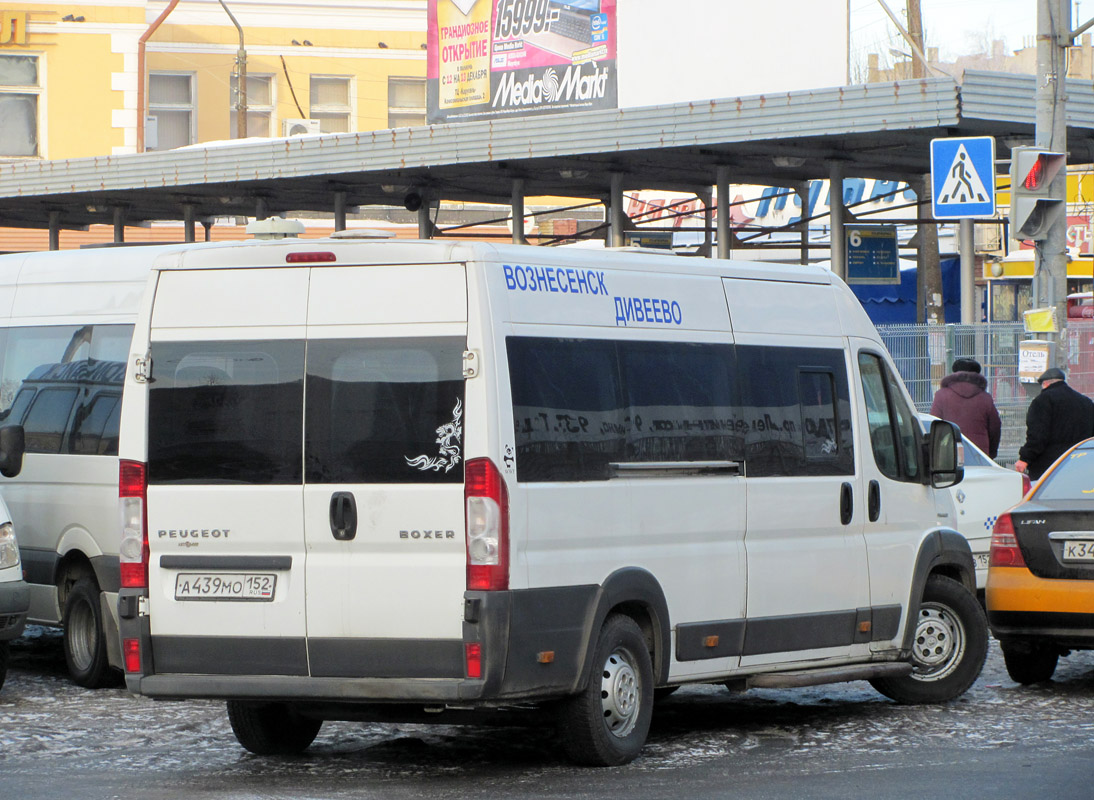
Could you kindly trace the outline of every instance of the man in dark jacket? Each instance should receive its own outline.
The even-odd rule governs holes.
[[[1001,432],[1001,420],[991,395],[986,391],[987,385],[986,379],[980,373],[980,364],[972,359],[958,358],[952,365],[953,372],[942,379],[939,390],[935,394],[930,411],[932,415],[957,424],[964,436],[992,458],[997,455]]]
[[[1028,471],[1031,480],[1037,480],[1058,457],[1072,445],[1094,434],[1094,401],[1066,385],[1064,372],[1057,368],[1048,368],[1038,379],[1042,387],[1042,392],[1032,400],[1027,412],[1026,427],[1026,443],[1021,447],[1015,467],[1019,472]]]

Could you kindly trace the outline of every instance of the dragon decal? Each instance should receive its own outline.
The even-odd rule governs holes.
[[[435,441],[439,446],[439,455],[435,457],[422,455],[412,458],[404,456],[409,467],[415,467],[421,471],[450,472],[461,460],[460,444],[462,435],[462,401],[457,399],[453,412],[453,421],[444,424],[436,429],[437,437]]]

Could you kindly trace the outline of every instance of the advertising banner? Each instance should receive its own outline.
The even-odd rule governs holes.
[[[428,0],[427,91],[427,122],[431,123],[488,119],[617,107],[616,48],[616,0]]]

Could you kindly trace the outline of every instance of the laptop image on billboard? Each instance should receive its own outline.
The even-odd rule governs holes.
[[[550,0],[549,5],[550,12],[557,12],[557,17],[552,23],[548,32],[530,35],[524,38],[530,44],[553,53],[569,58],[574,52],[588,48],[592,43],[592,15],[600,12],[601,0]]]

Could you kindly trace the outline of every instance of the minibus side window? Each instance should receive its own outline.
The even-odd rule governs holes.
[[[47,388],[38,392],[24,420],[25,438],[25,448],[27,453],[59,453],[67,426],[78,392],[76,385],[67,387]]]
[[[733,347],[729,344],[640,341],[620,342],[593,340],[510,337],[507,342],[517,453],[517,478],[521,482],[606,480],[613,475],[611,463],[654,462],[740,461],[744,451],[736,413]]]
[[[76,412],[69,442],[69,452],[74,454],[91,455],[117,455],[120,408],[120,395],[101,393],[93,398],[89,404],[82,405]]]
[[[744,454],[742,439],[737,427],[732,345],[665,342],[625,342],[618,345],[630,421],[627,432],[625,461],[741,461]]]
[[[0,377],[0,412],[10,408],[17,393],[36,370],[42,372],[47,365],[70,364],[86,360],[89,356],[92,326],[66,325],[62,326],[40,326],[9,329],[5,348],[2,373]]]
[[[514,417],[518,481],[577,481],[606,480],[609,476],[609,464],[624,460],[624,436],[631,421],[626,410],[619,381],[619,369],[615,343],[609,341],[523,337],[508,337],[507,346]]]
[[[783,477],[807,475],[854,475],[854,457],[848,379],[843,349],[738,345],[737,350],[742,399],[741,419],[745,437],[747,472],[748,477]]]

